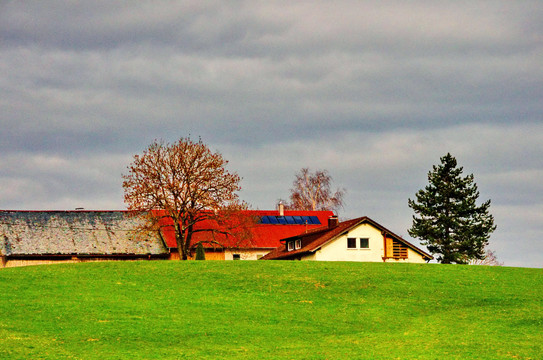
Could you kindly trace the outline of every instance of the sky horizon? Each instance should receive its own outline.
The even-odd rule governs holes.
[[[343,219],[368,216],[418,246],[419,242],[407,235],[413,213],[406,202],[428,183],[427,174],[449,151],[464,169],[464,175],[472,174],[480,192],[479,203],[490,199],[497,230],[491,235],[489,247],[506,266],[543,267],[543,108],[543,25],[543,3],[538,1],[404,2],[399,1],[357,2],[342,0],[335,2],[212,2],[182,1],[123,3],[71,1],[9,1],[0,3],[0,166],[0,210],[23,210],[124,209],[122,176],[133,157],[158,138],[172,143],[182,137],[202,138],[212,151],[219,151],[229,163],[227,168],[243,177],[240,197],[256,209],[274,209],[279,198],[287,199],[296,172],[305,167],[330,171],[334,187],[346,188],[345,207],[338,214]]]

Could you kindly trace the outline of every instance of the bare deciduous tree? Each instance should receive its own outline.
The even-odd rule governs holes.
[[[286,204],[286,207],[293,210],[324,210],[337,212],[339,208],[343,207],[343,200],[346,190],[344,189],[337,189],[333,194],[331,190],[332,178],[326,170],[318,170],[313,173],[311,173],[309,168],[302,168],[299,173],[295,173],[295,179],[291,190],[290,203]]]
[[[228,163],[219,152],[214,153],[200,140],[196,143],[189,138],[182,138],[171,145],[162,141],[155,141],[140,155],[135,155],[127,174],[123,176],[124,199],[129,211],[146,217],[148,228],[161,232],[165,226],[174,229],[177,248],[181,259],[186,260],[191,254],[193,247],[193,234],[200,231],[225,232],[225,227],[216,227],[212,229],[198,228],[194,226],[205,220],[214,220],[215,224],[228,222],[226,218],[246,208],[245,204],[239,202],[236,192],[240,190],[240,177],[235,173],[228,172],[225,167]]]
[[[485,255],[483,259],[473,259],[468,263],[471,265],[479,265],[498,266],[503,266],[503,262],[498,261],[498,259],[494,251],[487,249],[485,249]]]

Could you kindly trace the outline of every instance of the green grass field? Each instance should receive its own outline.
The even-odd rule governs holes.
[[[85,263],[0,269],[0,359],[178,359],[223,358],[346,359],[543,359],[543,269],[412,264],[238,261],[234,262],[202,262],[143,261],[134,262]]]

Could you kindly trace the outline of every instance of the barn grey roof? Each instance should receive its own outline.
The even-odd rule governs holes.
[[[0,255],[101,255],[153,255],[164,254],[169,252],[157,235],[137,231],[139,220],[122,211],[0,211]]]

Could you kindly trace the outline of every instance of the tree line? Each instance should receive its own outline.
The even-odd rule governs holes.
[[[146,230],[157,231],[161,237],[164,227],[173,228],[180,259],[187,260],[197,248],[197,258],[203,258],[202,241],[193,241],[193,235],[198,232],[218,232],[228,235],[231,230],[251,226],[251,219],[243,219],[238,215],[249,208],[248,204],[240,200],[237,192],[241,190],[239,174],[226,170],[227,162],[219,152],[212,152],[202,140],[194,141],[188,136],[170,144],[160,140],[155,141],[140,154],[134,156],[127,173],[122,175],[125,202],[129,211],[146,219]],[[408,205],[415,213],[412,226],[408,231],[410,236],[420,239],[422,244],[442,263],[483,263],[498,264],[494,253],[487,249],[490,234],[496,229],[493,216],[489,213],[490,199],[477,206],[479,194],[473,175],[462,176],[463,168],[457,166],[456,160],[449,152],[428,174],[429,185],[415,193],[415,200],[408,199]],[[346,191],[343,187],[332,190],[333,179],[326,169],[312,172],[309,168],[302,168],[295,176],[288,200],[280,200],[289,210],[328,210],[337,213],[344,205]],[[208,219],[222,224],[219,228],[202,228],[195,225]]]

